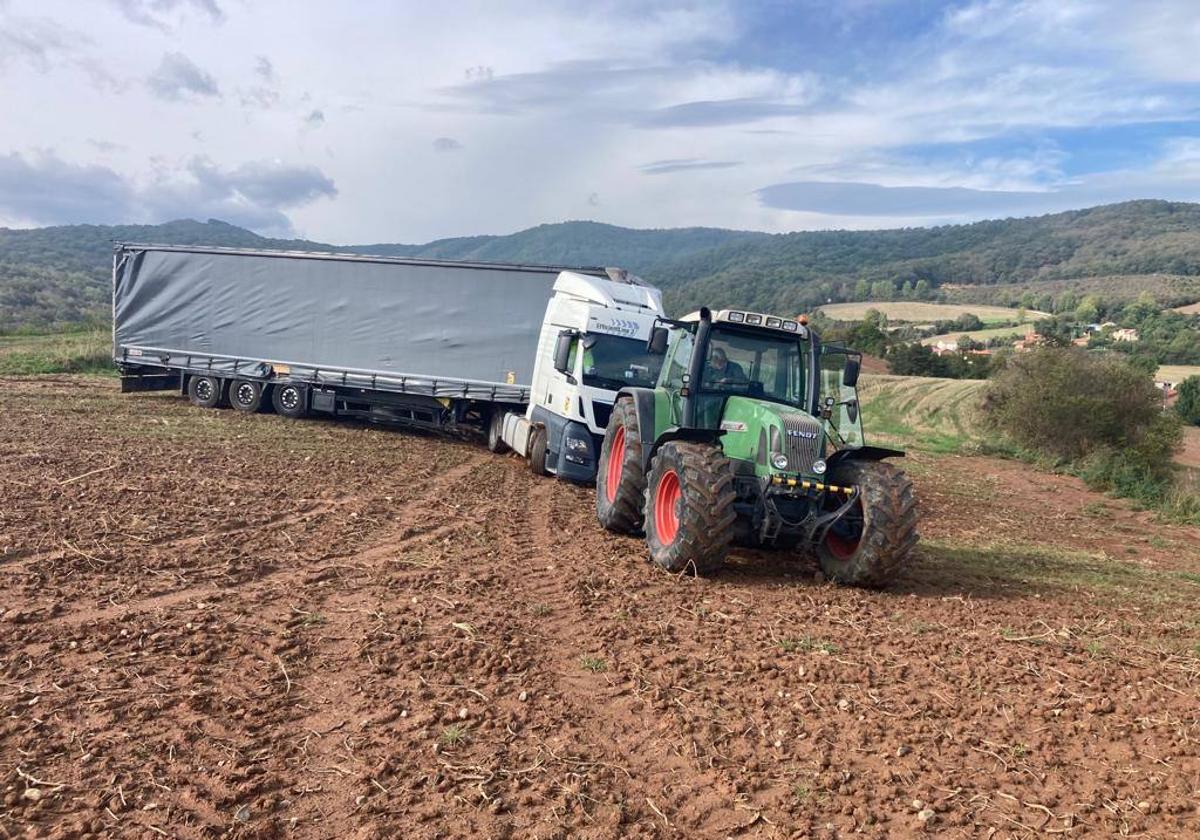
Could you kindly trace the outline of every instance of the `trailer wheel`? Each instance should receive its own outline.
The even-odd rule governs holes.
[[[263,388],[261,383],[255,381],[238,379],[230,382],[228,396],[232,407],[237,410],[249,413],[257,412],[261,409],[263,400]]]
[[[308,391],[306,387],[297,383],[285,382],[276,384],[273,389],[272,400],[276,413],[289,418],[297,419],[305,417],[308,412]]]
[[[492,453],[501,454],[508,452],[510,448],[504,441],[502,437],[503,424],[505,413],[502,409],[497,408],[492,411],[488,426],[487,435],[487,447]]]
[[[546,476],[550,474],[546,468],[546,461],[548,450],[548,441],[546,429],[540,425],[533,430],[530,443],[529,458],[530,469],[535,475]]]
[[[193,405],[203,408],[217,408],[222,404],[223,384],[219,378],[211,376],[191,376],[188,381],[187,390],[188,396]]]
[[[723,565],[733,536],[736,518],[733,465],[718,447],[706,444],[674,441],[663,444],[654,456],[645,496],[645,521],[646,541],[653,561],[670,572],[690,571],[701,575],[715,572]]]

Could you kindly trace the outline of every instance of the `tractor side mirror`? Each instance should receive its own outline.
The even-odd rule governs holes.
[[[570,368],[569,363],[571,347],[572,343],[575,338],[574,332],[569,330],[563,330],[558,335],[554,351],[553,364],[556,371],[565,374],[570,374]]]
[[[652,330],[647,343],[647,352],[652,355],[665,355],[667,349],[669,334],[668,328],[655,326]]]
[[[855,387],[859,378],[860,370],[860,360],[849,356],[846,360],[842,377],[843,384],[848,387]]]

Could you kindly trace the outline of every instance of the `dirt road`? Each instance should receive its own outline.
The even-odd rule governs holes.
[[[639,541],[606,534],[595,525],[591,491],[534,478],[519,459],[493,456],[476,444],[328,423],[200,411],[169,395],[119,396],[111,379],[76,377],[0,381],[0,837],[845,837],[1197,836],[1200,823],[1200,534],[1164,524],[1066,480],[986,459],[922,456],[909,463],[927,511],[918,566],[884,593],[822,584],[806,562],[775,554],[737,554],[727,572],[706,581],[664,574],[646,564]]]

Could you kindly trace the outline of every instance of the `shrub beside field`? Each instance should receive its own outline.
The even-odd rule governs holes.
[[[0,336],[0,375],[37,375],[59,373],[115,373],[111,358],[112,339],[109,330],[98,330],[40,335],[18,335]]]

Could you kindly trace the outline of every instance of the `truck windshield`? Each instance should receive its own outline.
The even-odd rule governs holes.
[[[583,350],[583,383],[589,386],[616,390],[627,386],[654,387],[664,357],[649,354],[644,340],[601,334],[587,334],[573,344],[569,365],[574,369],[575,355],[581,346]]]
[[[707,392],[742,394],[804,408],[806,395],[806,371],[803,346],[797,338],[765,332],[750,333],[718,328],[711,333],[700,389]]]

